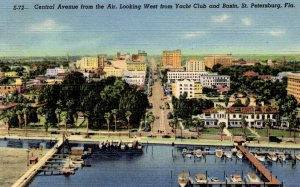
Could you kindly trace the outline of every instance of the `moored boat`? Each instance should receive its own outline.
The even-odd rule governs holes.
[[[66,175],[75,174],[75,170],[70,168],[62,168],[60,171],[64,174]]]
[[[260,182],[260,178],[254,173],[253,172],[249,172],[247,175],[247,177],[250,183],[251,182]]]
[[[128,143],[128,148],[131,149],[132,149],[133,145],[132,143]]]
[[[285,153],[281,152],[276,155],[278,155],[278,159],[282,161],[285,161],[286,160],[286,156]]]
[[[210,177],[210,181],[213,182],[219,182],[220,180],[216,177]]]
[[[272,161],[276,162],[278,158],[275,152],[269,152],[267,156],[269,160],[270,159]]]
[[[207,183],[207,178],[204,174],[200,173],[197,173],[195,176],[195,178],[196,182],[201,183]]]
[[[238,157],[236,158],[242,159],[243,157],[243,153],[241,151],[237,151],[236,156]]]
[[[262,162],[266,161],[265,160],[265,154],[257,153],[254,155],[256,159]]]
[[[187,185],[189,181],[189,173],[184,171],[178,174],[178,184],[182,187],[188,186]]]
[[[232,182],[242,182],[242,178],[241,175],[231,175],[231,178]]]
[[[230,150],[234,153],[236,153],[238,151],[236,147],[235,147]]]
[[[216,148],[215,153],[218,158],[221,158],[223,155],[223,150],[221,149],[217,149]]]
[[[295,155],[296,159],[300,161],[300,153],[299,153]]]
[[[195,156],[198,158],[200,158],[204,155],[203,154],[202,150],[198,149],[195,151]]]
[[[232,157],[232,151],[224,151],[224,154],[226,157],[231,159]]]

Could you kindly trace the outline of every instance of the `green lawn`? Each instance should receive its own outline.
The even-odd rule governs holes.
[[[233,136],[244,135],[244,131],[243,128],[230,128],[228,129],[229,131]],[[246,129],[246,132],[247,136],[256,136],[253,134],[252,133],[249,129]]]
[[[282,137],[290,137],[290,132],[285,130],[271,129],[270,130],[270,134],[271,136]],[[263,137],[267,137],[267,129],[255,129],[258,134]],[[300,132],[297,132],[296,135],[296,137],[300,137]],[[292,132],[292,137],[294,136],[294,132]]]
[[[201,134],[205,134],[218,135],[220,133],[220,129],[218,128],[204,128],[203,130],[202,128]]]

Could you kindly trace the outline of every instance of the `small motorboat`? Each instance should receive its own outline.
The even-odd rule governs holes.
[[[256,159],[262,162],[266,161],[265,160],[265,154],[259,153],[257,153],[254,155]]]
[[[241,151],[237,151],[236,154],[237,158],[242,159],[243,157],[243,153]]]
[[[278,159],[281,161],[285,161],[286,160],[286,156],[285,153],[281,152],[276,155],[278,155]]]
[[[60,171],[65,175],[75,174],[75,170],[71,168],[62,168]]]
[[[207,178],[204,174],[200,173],[197,173],[195,176],[195,178],[196,182],[201,183],[207,183]]]
[[[122,142],[120,142],[120,148],[121,150],[125,150],[126,149],[126,145]]]
[[[182,151],[182,153],[184,156],[187,152],[187,149],[185,147]]]
[[[128,148],[131,149],[132,149],[133,145],[132,143],[128,143]]]
[[[300,161],[300,153],[299,153],[295,155],[295,158]]]
[[[189,173],[184,171],[180,173],[179,172],[178,179],[178,184],[181,186],[179,187],[183,187],[187,186],[187,185],[189,181]]]
[[[234,153],[236,153],[238,151],[236,147],[235,147],[230,150]]]
[[[213,182],[219,182],[220,180],[216,177],[210,177],[210,181]]]
[[[231,159],[232,157],[232,151],[224,151],[224,155],[228,158]]]
[[[232,182],[242,182],[242,178],[241,175],[231,175],[231,178]]]
[[[276,162],[278,158],[275,152],[269,152],[267,156],[267,158],[271,160],[272,161]]]
[[[199,158],[203,157],[203,153],[201,149],[197,149],[195,152],[195,156],[198,158]]]
[[[192,152],[187,152],[185,155],[185,157],[190,158],[192,157]]]
[[[216,148],[215,153],[218,158],[222,158],[223,154],[223,150],[221,149],[217,149]]]
[[[260,182],[260,178],[254,173],[253,172],[249,172],[247,175],[247,177],[250,183],[251,182]]]
[[[103,147],[103,142],[99,142],[99,146],[98,144],[99,149],[102,149]]]

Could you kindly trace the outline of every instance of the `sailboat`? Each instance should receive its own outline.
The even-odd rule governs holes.
[[[198,158],[201,158],[203,155],[203,153],[201,149],[197,149],[195,152],[195,156]]]
[[[265,154],[261,153],[257,153],[254,155],[256,159],[262,162],[266,161],[265,160]]]
[[[196,182],[201,183],[207,183],[207,179],[205,175],[201,173],[197,173],[195,176],[195,178]]]
[[[189,173],[184,171],[180,173],[179,172],[178,178],[178,182],[181,187],[184,187],[188,184],[189,180]]]
[[[242,159],[243,157],[243,153],[241,151],[237,151],[236,156],[238,157],[236,158]]]
[[[222,158],[223,154],[223,150],[221,149],[216,149],[215,151],[216,155],[218,158]]]
[[[281,152],[279,153],[278,154],[278,159],[282,161],[285,161],[286,160],[286,156],[285,153]]]
[[[250,182],[260,182],[260,180],[258,176],[254,173],[253,172],[249,172],[247,175],[248,178]]]
[[[232,151],[224,151],[224,154],[226,157],[231,159],[232,157]]]
[[[275,152],[269,152],[267,156],[268,158],[269,159],[275,162],[276,162],[278,158]]]

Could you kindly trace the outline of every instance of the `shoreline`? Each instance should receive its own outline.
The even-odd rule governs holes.
[[[131,142],[135,140],[139,141],[140,143],[147,144],[168,145],[172,145],[172,144],[176,145],[209,146],[230,147],[234,146],[234,142],[227,140],[219,141],[221,140],[199,139],[176,139],[176,140],[172,138],[168,139],[159,138],[155,138],[142,137],[134,138],[106,137],[97,137],[85,138],[79,135],[73,135],[68,138],[70,142],[80,142],[84,143],[104,141],[111,141],[116,142],[120,141],[127,142]],[[290,143],[271,143],[263,142],[259,143],[255,142],[246,142],[245,145],[246,147],[269,148],[295,149],[300,149],[300,144]],[[61,137],[35,137],[15,136],[0,136],[0,140],[6,138],[7,140],[11,139],[16,140],[31,140],[58,141]]]

